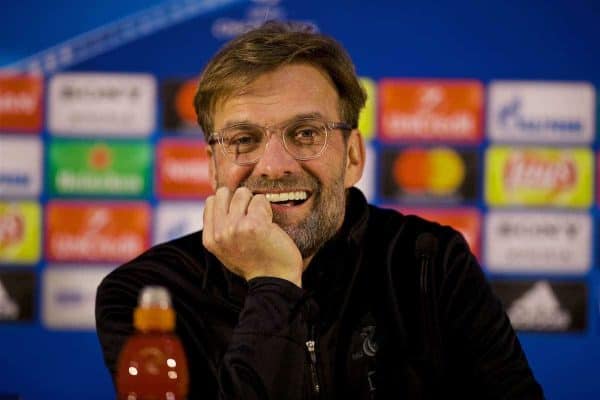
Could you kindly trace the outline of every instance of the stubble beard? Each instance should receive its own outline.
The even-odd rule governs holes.
[[[276,180],[271,180],[260,177],[250,177],[240,185],[245,186],[254,192],[258,190],[262,191],[277,190],[284,191],[302,188],[311,188],[313,206],[308,215],[302,220],[296,223],[290,222],[285,213],[273,210],[273,222],[280,226],[291,238],[298,248],[303,258],[307,258],[315,254],[324,243],[334,236],[340,227],[344,218],[346,201],[345,190],[343,183],[344,178],[342,173],[327,188],[316,177],[308,175],[302,178],[294,177],[286,177]]]

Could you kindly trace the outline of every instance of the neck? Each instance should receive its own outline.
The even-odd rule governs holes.
[[[314,256],[314,254],[311,255],[303,259],[303,271],[306,271],[307,268]]]

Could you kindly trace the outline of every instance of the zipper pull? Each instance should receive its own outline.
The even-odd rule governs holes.
[[[316,359],[315,340],[309,340],[305,343],[308,350],[310,358],[310,367],[313,386],[313,390],[317,395],[320,391],[320,387],[318,379],[316,364]]]

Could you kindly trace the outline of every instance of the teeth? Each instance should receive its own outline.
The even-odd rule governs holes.
[[[307,197],[307,193],[304,191],[295,191],[297,192],[274,193],[265,193],[266,199],[270,202],[284,202],[292,200],[305,200]]]

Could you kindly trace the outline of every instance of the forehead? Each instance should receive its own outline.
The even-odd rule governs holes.
[[[246,121],[267,125],[275,124],[291,119],[298,115],[318,113],[331,120],[339,120],[339,101],[337,92],[329,77],[319,69],[305,64],[293,64],[281,67],[271,72],[265,73],[244,88],[233,94],[215,106],[214,119],[214,125],[216,129],[235,122]]]

